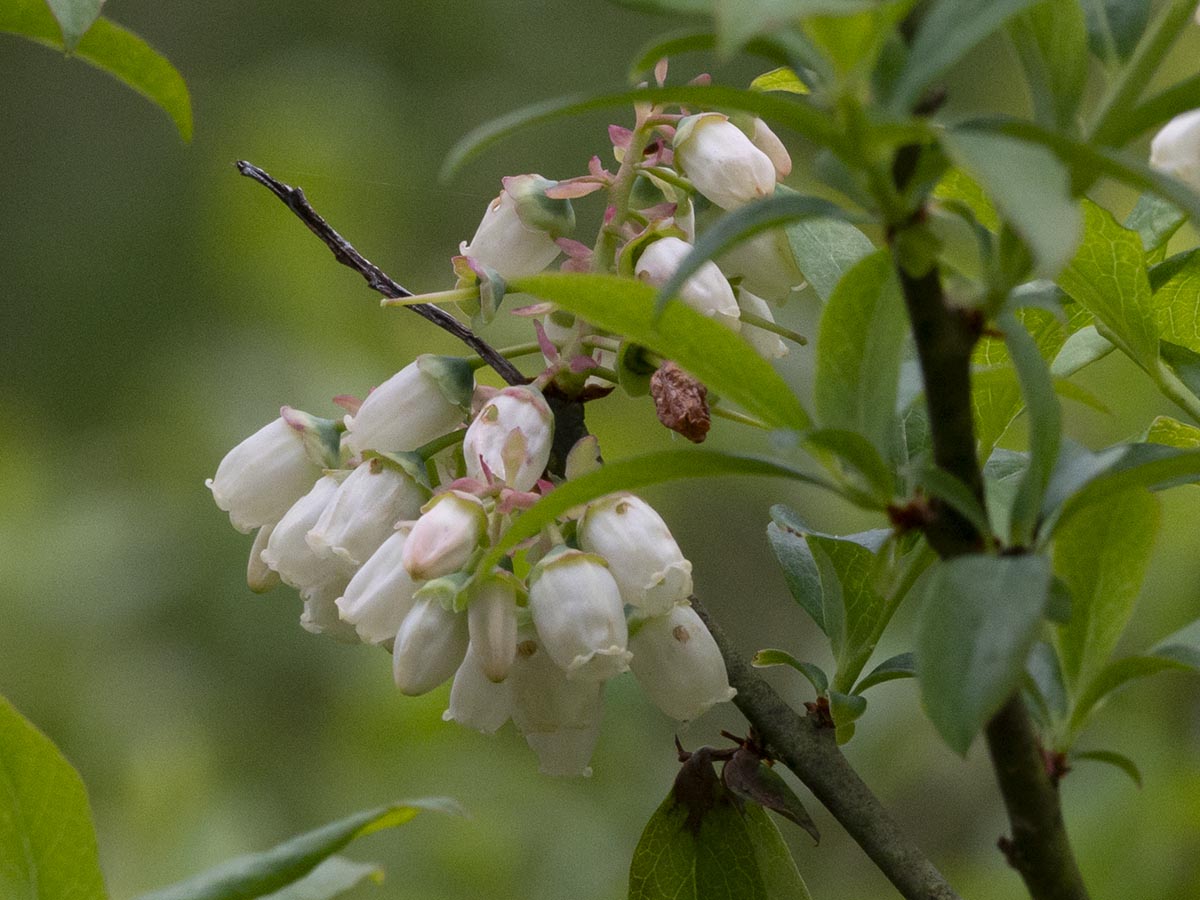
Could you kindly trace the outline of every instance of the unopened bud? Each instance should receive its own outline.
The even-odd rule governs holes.
[[[710,112],[687,117],[679,122],[673,142],[676,163],[700,193],[722,209],[732,209],[773,194],[776,182],[776,167],[770,156],[758,147],[725,115]]]
[[[631,668],[639,683],[653,702],[668,716],[683,721],[695,719],[713,705],[732,699],[737,692],[729,684],[724,660],[711,634],[690,605],[681,602],[665,615],[649,618],[635,625],[630,640],[633,656]]]
[[[537,274],[547,267],[558,255],[560,250],[555,240],[568,234],[573,230],[575,220],[573,208],[569,200],[552,200],[544,192],[556,183],[537,175],[521,175],[503,178],[504,190],[489,205],[471,241],[460,244],[460,254],[481,263],[507,279]]]
[[[357,454],[369,449],[383,452],[412,451],[459,427],[464,419],[463,406],[468,402],[473,384],[473,375],[467,362],[458,358],[423,355],[370,392],[355,415],[346,417],[346,444]]]
[[[393,532],[396,522],[415,519],[428,496],[428,492],[403,471],[378,459],[372,459],[361,464],[344,480],[316,523],[307,535],[308,544],[320,556],[335,556],[351,566],[361,566]]]
[[[396,685],[402,693],[411,696],[421,695],[437,687],[453,675],[465,656],[468,640],[465,616],[451,612],[434,600],[423,600],[416,603],[406,616],[398,631],[393,649],[393,672]]]
[[[320,478],[306,495],[300,498],[284,515],[271,532],[261,558],[269,567],[278,573],[285,584],[303,592],[325,583],[331,573],[343,573],[345,564],[332,560],[320,559],[306,542],[306,536],[337,491],[339,480],[337,476],[327,475]]]
[[[551,452],[554,430],[553,415],[541,392],[527,387],[516,386],[505,388],[494,395],[482,408],[468,429],[462,444],[468,477],[485,481],[484,465],[494,478],[516,491],[530,491],[544,472]]]
[[[403,550],[402,559],[404,567],[415,580],[427,580],[451,574],[465,566],[475,552],[487,530],[487,514],[481,501],[473,495],[458,491],[450,491],[434,497],[422,510],[422,514],[413,526]]]
[[[336,602],[342,620],[354,626],[361,641],[374,644],[386,644],[394,640],[402,622],[414,604],[413,596],[419,585],[409,575],[401,562],[407,535],[407,528],[393,533],[352,577],[343,594]]]
[[[1151,144],[1150,166],[1166,173],[1188,184],[1193,190],[1200,191],[1200,109],[1180,114],[1169,121],[1154,137]]]
[[[491,681],[500,682],[506,678],[515,658],[517,637],[517,582],[509,573],[497,572],[478,579],[473,586],[473,595],[467,612],[470,640],[480,667]]]
[[[740,327],[738,306],[732,289],[718,267],[711,260],[703,263],[697,271],[683,282],[679,295],[684,303],[696,310],[715,319],[735,331]],[[656,240],[649,244],[638,259],[635,269],[636,276],[652,285],[660,287],[665,285],[691,251],[691,245],[676,237],[668,236]]]

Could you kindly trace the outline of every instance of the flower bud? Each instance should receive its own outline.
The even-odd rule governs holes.
[[[782,229],[771,229],[757,234],[736,244],[722,255],[719,260],[721,269],[731,277],[742,278],[742,286],[770,301],[779,302],[787,299],[794,288],[804,283],[804,278],[797,265],[786,234]]]
[[[565,550],[541,561],[529,575],[529,607],[542,647],[572,680],[601,681],[628,670],[627,630],[620,590],[601,557],[575,550]]]
[[[460,254],[481,263],[507,279],[537,274],[547,267],[561,252],[554,240],[573,231],[575,220],[573,208],[569,200],[551,200],[544,192],[556,183],[536,174],[504,177],[502,193],[490,203],[471,241],[460,243]]]
[[[261,555],[266,546],[275,525],[265,525],[260,528],[255,536],[247,567],[247,582],[250,589],[256,593],[266,593],[278,585],[280,581],[278,574],[269,567],[262,559]]]
[[[261,557],[268,566],[279,574],[284,583],[301,592],[325,583],[331,573],[344,573],[345,564],[334,560],[323,560],[314,553],[305,538],[339,488],[339,477],[327,475],[320,478],[308,493],[299,499],[273,528]]]
[[[327,635],[342,643],[355,643],[359,641],[355,629],[351,624],[341,620],[336,600],[346,589],[348,578],[343,572],[327,572],[323,580],[304,589],[301,593],[305,605],[300,619],[301,626],[311,633]]]
[[[777,334],[762,328],[743,322],[741,334],[762,357],[769,360],[787,355],[789,348]],[[771,309],[765,300],[740,286],[737,291],[737,297],[740,308],[745,312],[773,322],[774,318]]]
[[[358,465],[342,483],[306,537],[310,547],[320,557],[334,556],[352,566],[361,566],[393,532],[396,522],[416,519],[429,493],[403,471],[378,459],[372,459]]]
[[[649,618],[635,624],[629,643],[633,653],[631,668],[640,685],[654,703],[670,717],[683,721],[695,719],[713,705],[733,698],[737,692],[729,685],[725,663],[713,638],[702,621],[688,603],[675,605],[666,615]]]
[[[715,263],[706,260],[696,272],[684,281],[679,294],[684,303],[696,310],[713,318],[736,331],[740,327],[738,306],[731,287]],[[675,237],[663,237],[649,244],[639,258],[634,271],[638,278],[658,287],[665,285],[692,249],[690,245]]]
[[[533,629],[527,627],[519,633],[517,655],[510,678],[513,692],[512,719],[538,757],[542,774],[562,776],[588,776],[592,772],[588,764],[598,739],[603,710],[603,684],[568,679],[563,671],[546,652]]]
[[[467,564],[486,532],[488,520],[482,501],[473,495],[458,491],[450,491],[434,497],[422,510],[422,514],[413,526],[402,552],[402,565],[415,580],[428,580],[454,573]]]
[[[472,638],[462,663],[455,674],[450,696],[449,707],[443,714],[443,720],[451,721],[486,734],[493,734],[508,720],[512,711],[512,681],[497,682],[489,678],[483,669]]]
[[[369,393],[355,415],[344,418],[347,431],[344,440],[354,453],[372,450],[384,452],[411,451],[459,427],[464,419],[463,408],[469,399],[473,385],[473,375],[466,361],[451,357],[439,357],[426,354],[421,356]]]
[[[498,571],[482,577],[473,584],[471,601],[467,611],[470,640],[480,667],[491,681],[500,682],[506,679],[515,657],[517,636],[517,581],[508,573]]]
[[[408,532],[406,528],[395,532],[384,542],[353,576],[336,603],[341,619],[354,626],[361,641],[373,644],[386,644],[394,640],[402,623],[414,604],[413,596],[419,584],[410,577],[401,560]]]
[[[1151,144],[1150,166],[1166,173],[1188,184],[1193,190],[1200,191],[1200,109],[1183,113],[1170,120],[1154,137]]]
[[[396,685],[404,695],[419,696],[437,687],[453,675],[464,659],[468,642],[466,616],[449,611],[434,600],[423,600],[417,602],[405,617],[398,631],[393,649],[393,672]]]
[[[297,500],[309,490],[321,474],[321,467],[311,458],[302,428],[294,427],[281,416],[245,439],[226,454],[219,465],[214,477],[206,481],[219,508],[228,512],[233,526],[244,534],[256,528],[277,522]]]
[[[692,565],[684,557],[664,521],[655,510],[637,496],[620,494],[602,498],[590,504],[578,527],[579,542],[584,551],[604,557],[620,591],[621,600],[648,615],[658,615],[668,612],[676,602],[687,598],[692,592]]]
[[[540,391],[528,387],[512,386],[499,391],[485,404],[468,429],[462,444],[468,477],[481,481],[485,480],[484,465],[496,480],[517,491],[529,491],[535,486],[545,469],[551,452],[554,430],[553,414]]]
[[[752,125],[751,142],[771,160],[778,180],[785,179],[792,171],[792,162],[789,153],[780,139],[761,118],[754,118]]]
[[[776,185],[776,168],[770,156],[758,147],[724,115],[710,112],[686,117],[679,122],[673,142],[676,163],[700,193],[722,209],[731,209],[771,195]]]

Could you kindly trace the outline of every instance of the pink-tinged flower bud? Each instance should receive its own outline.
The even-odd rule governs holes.
[[[714,640],[701,619],[687,603],[680,603],[665,615],[650,618],[634,625],[629,644],[633,654],[631,668],[640,685],[654,703],[667,715],[681,721],[694,720],[714,704],[731,700],[737,691],[729,685],[725,663]]]
[[[308,544],[318,556],[338,558],[351,566],[361,566],[393,532],[396,522],[416,519],[429,492],[402,470],[379,459],[371,459],[361,464],[344,480],[316,523],[307,535]]]
[[[415,580],[427,580],[451,574],[466,566],[486,533],[488,519],[483,502],[473,495],[458,491],[451,491],[435,496],[422,510],[422,514],[413,526],[403,549],[402,562],[404,567]]]
[[[776,182],[776,169],[771,157],[756,146],[727,116],[717,113],[703,113],[680,120],[673,142],[676,163],[700,193],[722,209],[732,209],[773,194]]]
[[[782,180],[789,176],[793,167],[790,155],[782,142],[764,121],[760,118],[755,118],[752,123],[753,129],[750,138],[752,143],[770,159],[774,167],[778,181]]]
[[[609,571],[617,583],[623,603],[635,607],[650,616],[668,612],[677,601],[686,599],[692,592],[692,565],[684,557],[664,521],[655,510],[637,496],[620,494],[602,498],[589,505],[578,527],[579,544],[585,551],[602,556],[608,563]]]
[[[559,776],[590,776],[589,763],[598,738],[603,709],[603,683],[568,680],[563,671],[548,654],[532,628],[526,627],[519,633],[517,655],[509,680],[513,688],[512,719],[538,757],[541,773]]]
[[[782,357],[788,354],[789,348],[777,334],[762,328],[743,322],[741,334],[761,356],[768,360]],[[774,323],[772,311],[766,301],[740,286],[737,291],[737,297],[740,308],[745,312]]]
[[[355,415],[344,418],[347,430],[344,440],[354,453],[372,450],[383,452],[412,451],[461,426],[473,388],[473,374],[466,360],[450,357],[440,357],[425,354],[370,392]]]
[[[715,319],[733,330],[740,330],[739,310],[732,288],[714,262],[706,261],[681,287],[679,294],[684,303],[696,310]],[[648,245],[639,258],[635,268],[636,277],[652,285],[660,287],[668,281],[691,250],[690,245],[676,237],[663,237]]]
[[[500,682],[506,679],[515,657],[517,637],[517,603],[518,583],[510,573],[499,571],[478,578],[472,585],[472,597],[467,612],[470,639],[480,668],[492,682]]]
[[[452,721],[485,734],[491,734],[498,730],[511,716],[513,691],[511,680],[497,682],[489,678],[482,666],[472,639],[462,663],[455,674],[450,696],[449,707],[443,714],[443,720]]]
[[[1175,177],[1189,185],[1193,190],[1200,191],[1200,108],[1176,116],[1163,127],[1152,140],[1151,147],[1150,164],[1153,168]]]
[[[233,526],[244,534],[256,528],[277,522],[297,500],[309,490],[321,474],[321,466],[311,456],[303,428],[294,427],[281,416],[262,428],[233,448],[222,460],[214,477],[206,481],[219,508],[228,512]]]
[[[529,575],[529,608],[543,648],[572,680],[602,681],[628,670],[627,627],[620,590],[601,557],[575,550],[564,550],[541,561]]]
[[[396,685],[404,695],[418,696],[438,687],[453,675],[464,659],[468,643],[466,616],[451,612],[434,600],[418,600],[404,619],[398,631],[393,649],[393,672]]]
[[[529,387],[513,386],[499,391],[485,404],[468,429],[463,441],[463,451],[468,477],[481,481],[485,480],[484,465],[496,480],[517,491],[530,491],[544,472],[549,459],[554,435],[554,417],[541,392]]]
[[[332,573],[345,573],[345,564],[337,561],[320,559],[312,550],[305,538],[337,491],[340,479],[332,474],[320,478],[308,493],[299,499],[273,528],[261,557],[268,566],[279,574],[284,583],[302,592],[324,583]]]
[[[413,595],[419,586],[410,576],[402,564],[403,550],[409,530],[403,529],[393,533],[352,577],[343,594],[336,602],[341,619],[354,626],[361,641],[373,644],[387,644],[394,640],[403,620],[414,605]]]
[[[536,175],[521,175],[503,178],[504,188],[499,196],[490,203],[471,241],[460,244],[460,254],[470,258],[508,279],[537,274],[547,267],[561,251],[555,241],[573,231],[575,221],[574,210],[569,200],[547,198],[545,191],[557,183]]]
[[[273,529],[274,525],[267,525],[260,528],[255,536],[247,567],[247,582],[250,589],[256,593],[266,593],[278,585],[280,581],[279,575],[268,566],[262,559],[261,554],[266,547]]]
[[[739,242],[721,256],[719,261],[722,271],[733,277],[742,278],[742,286],[770,301],[781,302],[787,299],[794,288],[801,286],[804,282],[803,276],[796,264],[786,233],[781,229],[771,229]]]
[[[322,582],[310,586],[300,592],[305,604],[300,620],[301,627],[312,633],[327,635],[342,643],[358,643],[358,637],[354,627],[340,618],[336,600],[345,590],[348,579],[346,575],[340,572],[328,572]]]

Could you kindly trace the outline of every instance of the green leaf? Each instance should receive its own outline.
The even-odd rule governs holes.
[[[1037,263],[1037,273],[1052,278],[1072,257],[1081,234],[1081,219],[1078,207],[1071,196],[1069,176],[1063,164],[1046,148],[1001,135],[992,135],[970,130],[961,132],[948,132],[943,135],[942,145],[955,164],[979,183],[986,191],[1004,217],[1031,248]]]
[[[1141,241],[1137,234],[1120,226],[1106,210],[1086,200],[1083,203],[1085,218],[1084,238],[1074,259],[1059,277],[1059,283],[1069,295],[1087,309],[1108,329],[1117,345],[1136,361],[1147,366],[1152,365],[1158,357],[1158,336]]]
[[[1186,257],[1179,268],[1155,291],[1151,303],[1159,337],[1196,353],[1200,353],[1200,253],[1194,253]]]
[[[810,94],[810,89],[794,70],[788,66],[781,66],[755,77],[750,84],[750,90],[781,92],[799,94]]]
[[[743,822],[755,851],[755,860],[762,876],[768,900],[812,900],[811,895],[775,822],[762,807],[749,805],[744,809]],[[736,892],[728,896],[728,900],[742,900]]]
[[[1096,55],[1106,60],[1125,60],[1131,56],[1149,20],[1151,0],[1084,0],[1083,6],[1085,11],[1089,44]]]
[[[1056,356],[1050,370],[1053,376],[1064,378],[1074,374],[1094,362],[1105,357],[1115,349],[1114,345],[1106,338],[1099,334],[1094,325],[1088,325],[1070,335]]]
[[[814,218],[794,222],[784,228],[797,266],[807,281],[822,301],[828,301],[843,276],[857,263],[876,249],[868,237],[854,225],[840,218]]]
[[[1163,253],[1167,243],[1186,221],[1186,216],[1174,205],[1152,194],[1142,194],[1126,219],[1124,227],[1137,232],[1142,241],[1143,247],[1148,257]]]
[[[860,694],[871,687],[894,680],[916,677],[915,658],[913,652],[905,652],[886,659],[860,680],[854,688],[853,693]]]
[[[673,62],[680,54],[713,50],[716,46],[716,35],[710,30],[686,30],[672,33],[652,40],[639,51],[630,66],[629,77],[631,82],[636,82],[646,73],[652,70],[659,60],[667,57]],[[760,56],[780,65],[786,64],[791,60],[774,42],[767,40],[752,40],[744,47],[747,53]],[[751,89],[759,89],[752,82]]]
[[[662,14],[699,15],[708,15],[712,12],[713,0],[610,0],[618,5],[639,11]]]
[[[1158,416],[1152,421],[1143,438],[1146,442],[1155,443],[1182,449],[1195,449],[1200,448],[1200,428],[1165,416]]]
[[[998,367],[972,373],[972,407],[980,456],[990,455],[996,444],[1021,412],[1023,405],[1019,382],[1014,370],[1008,367]]]
[[[601,274],[553,273],[510,280],[510,289],[548,300],[602,328],[621,335],[663,357],[671,359],[723,397],[740,405],[772,426],[802,430],[810,426],[808,415],[782,377],[738,334],[678,301],[669,302],[660,315],[655,315],[655,288],[636,280]]]
[[[895,489],[895,474],[871,442],[858,433],[841,429],[814,429],[803,434],[800,442],[803,447],[828,467],[835,467],[840,475],[854,473],[858,475],[864,488],[870,493],[871,498],[860,498],[864,501],[872,498],[881,510],[892,500]],[[869,507],[869,503],[859,502],[860,506]]]
[[[949,169],[935,187],[933,194],[938,200],[961,203],[967,207],[980,225],[994,233],[999,231],[1001,226],[1000,217],[988,196],[977,182],[964,172],[957,169]]]
[[[1153,655],[1122,658],[1108,664],[1084,687],[1075,703],[1069,725],[1072,734],[1078,734],[1101,703],[1117,691],[1136,681],[1164,671],[1193,671],[1195,667],[1168,656]]]
[[[48,738],[19,713],[6,699],[0,696],[0,897],[36,900],[104,900],[107,896],[98,862],[95,834],[85,788],[78,774]]]
[[[840,282],[824,310],[821,321],[817,351],[814,399],[817,415],[824,426],[856,432],[866,438],[886,457],[896,440],[899,421],[895,412],[901,358],[908,331],[906,314],[889,253],[880,250],[859,262]]]
[[[889,39],[898,40],[897,27],[914,6],[914,0],[885,0],[875,3],[859,3],[856,7],[849,3],[842,3],[840,9],[832,10],[827,14],[809,16],[804,23],[804,31],[823,56],[831,62],[835,71],[845,77],[870,73],[874,68]]]
[[[186,881],[145,894],[138,900],[252,900],[282,889],[309,874],[322,862],[359,837],[407,823],[423,810],[462,815],[461,808],[453,801],[442,797],[401,802],[361,812],[298,836],[265,852],[232,859]]]
[[[576,95],[539,102],[507,114],[471,131],[452,148],[442,166],[440,177],[446,181],[471,158],[523,128],[591,111],[631,106],[636,103],[651,103],[751,113],[768,121],[794,130],[821,146],[839,143],[833,124],[825,112],[803,98],[713,85],[660,87],[651,87],[592,96]]]
[[[1175,84],[1130,110],[1125,110],[1122,115],[1113,117],[1110,121],[1110,127],[1096,137],[1116,146],[1123,145],[1147,131],[1162,126],[1176,116],[1196,108],[1200,103],[1200,74],[1195,74]]]
[[[1108,660],[1131,615],[1147,569],[1160,519],[1158,503],[1145,489],[1138,488],[1111,496],[1103,505],[1093,506],[1089,514],[1076,517],[1056,534],[1054,549],[1054,570],[1065,581],[1071,592],[1072,610],[1070,622],[1057,628],[1064,673],[1069,684],[1086,684]]]
[[[1172,660],[1200,672],[1200,620],[1197,620],[1172,634],[1158,643],[1152,650],[1155,656]]]
[[[768,540],[784,574],[785,580],[793,597],[821,629],[828,634],[825,622],[821,576],[811,550],[804,537],[787,528],[773,522],[768,524],[767,531]]]
[[[1017,688],[1046,607],[1050,584],[1049,560],[1032,555],[1006,557],[964,556],[939,563],[930,571],[925,586],[925,603],[918,622],[915,654],[923,704],[937,730],[952,749],[965,755],[975,735]]]
[[[1030,80],[1035,99],[1042,96],[1047,107],[1045,119],[1059,128],[1067,129],[1071,126],[1087,81],[1087,32],[1084,14],[1078,0],[1042,0],[1011,24],[1014,40]]]
[[[783,665],[789,666],[802,674],[814,688],[819,696],[825,695],[828,690],[828,677],[822,669],[814,664],[798,660],[793,656],[785,651],[777,649],[763,649],[758,651],[752,659],[752,665],[757,668],[766,668]]]
[[[105,18],[98,18],[74,48],[75,56],[115,77],[162,108],[173,120],[183,140],[190,141],[193,127],[190,97],[182,77],[170,63],[136,35]],[[5,0],[0,6],[0,31],[18,34],[53,48],[66,49],[62,31],[44,0]],[[60,0],[64,6],[73,5],[70,0]]]
[[[930,465],[913,473],[913,486],[922,488],[928,495],[936,498],[957,512],[970,522],[981,535],[990,535],[992,528],[983,506],[968,487],[959,479],[942,469]]]
[[[65,48],[69,51],[74,49],[80,40],[100,15],[104,0],[46,0],[60,27]]]
[[[302,879],[269,895],[266,900],[332,900],[367,882],[381,883],[384,876],[383,870],[374,864],[361,863],[339,856],[331,856],[326,859]]]
[[[1126,774],[1139,788],[1143,788],[1143,780],[1139,769],[1135,762],[1127,756],[1113,751],[1095,750],[1093,751],[1073,752],[1069,755],[1071,762],[1084,761],[1096,761],[1115,767]]]
[[[1035,0],[934,0],[923,19],[904,67],[900,73],[892,95],[892,109],[902,112],[910,111],[927,85],[942,75],[969,51],[1013,16],[1032,6]]]
[[[714,15],[718,40],[718,49],[722,56],[728,57],[734,54],[753,37],[788,29],[802,18],[817,14],[843,15],[872,6],[872,0],[715,0]]]
[[[1045,715],[1045,729],[1052,732],[1056,723],[1066,717],[1069,707],[1068,696],[1057,651],[1047,641],[1038,640],[1034,645],[1026,661],[1026,672],[1036,692],[1036,700]]]

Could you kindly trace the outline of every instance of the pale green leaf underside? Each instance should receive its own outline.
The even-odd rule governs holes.
[[[72,49],[100,15],[104,0],[46,0],[59,24],[66,48]]]
[[[384,877],[383,870],[374,864],[357,862],[340,856],[333,856],[326,859],[302,879],[268,896],[265,900],[333,900],[368,882],[381,883]]]

